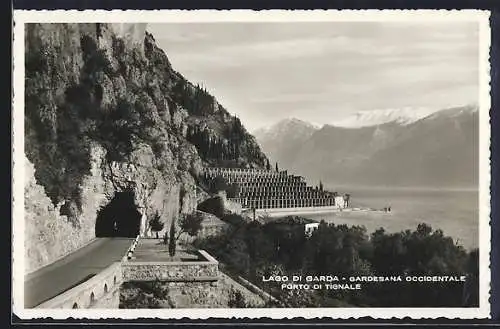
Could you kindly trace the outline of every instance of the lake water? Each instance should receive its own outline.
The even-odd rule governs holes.
[[[373,189],[346,189],[351,195],[351,207],[367,207],[381,209],[390,205],[392,211],[388,213],[380,212],[345,212],[329,214],[306,215],[306,217],[317,220],[323,220],[337,224],[364,225],[370,233],[381,227],[390,232],[397,232],[408,229],[415,230],[419,223],[426,223],[434,229],[441,229],[445,235],[450,236],[461,245],[468,249],[478,247],[479,231],[479,192],[471,190],[433,190],[385,189],[381,190]]]

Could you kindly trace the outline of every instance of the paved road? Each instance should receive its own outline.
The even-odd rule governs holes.
[[[129,238],[98,238],[93,242],[58,261],[25,276],[25,307],[30,308],[34,307],[54,297],[84,281],[96,274],[116,261],[120,261],[132,243],[133,239]]]

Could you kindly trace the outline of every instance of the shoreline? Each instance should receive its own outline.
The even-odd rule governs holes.
[[[310,207],[288,208],[280,208],[260,209],[256,209],[256,217],[269,217],[273,218],[280,217],[295,215],[306,215],[323,214],[338,213],[349,212],[347,213],[356,212],[385,213],[388,213],[382,209],[366,208],[359,207],[347,208],[340,208],[336,206],[324,206],[322,207]],[[243,212],[252,215],[252,211],[247,209]]]

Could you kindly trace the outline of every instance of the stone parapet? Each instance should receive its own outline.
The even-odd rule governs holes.
[[[118,299],[114,295],[123,281],[122,270],[122,266],[120,262],[115,262],[104,270],[82,283],[39,305],[35,308],[44,309],[55,309],[78,308],[118,308]],[[100,299],[104,299],[103,301],[99,302]]]
[[[153,281],[157,280],[167,282],[176,282],[211,281],[215,282],[219,280],[218,261],[203,250],[198,250],[200,260],[194,261],[153,262],[131,262],[123,263],[123,281]]]

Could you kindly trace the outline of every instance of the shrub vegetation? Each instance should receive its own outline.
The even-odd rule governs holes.
[[[305,236],[302,226],[283,228],[268,224],[263,225],[253,222],[242,224],[239,228],[224,236],[215,238],[206,238],[195,242],[197,246],[210,252],[222,262],[230,272],[243,276],[278,297],[287,306],[301,307],[354,306],[385,307],[448,307],[477,306],[477,275],[478,271],[477,250],[468,252],[440,230],[434,230],[426,224],[420,224],[415,231],[408,230],[397,233],[387,233],[382,228],[368,236],[365,227],[328,224],[323,221],[309,239]],[[362,290],[323,290],[313,291],[281,290],[280,284],[275,282],[263,282],[262,277],[268,277],[272,275],[286,275],[290,276],[295,275],[335,275],[347,277],[354,276],[414,276],[467,275],[467,282],[423,283],[394,282],[384,283],[362,283]]]

